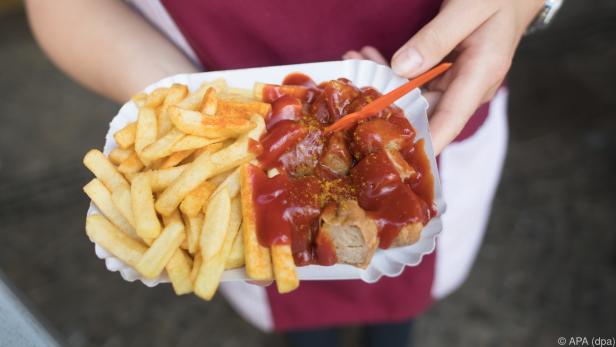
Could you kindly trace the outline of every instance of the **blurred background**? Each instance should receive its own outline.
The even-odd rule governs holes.
[[[510,149],[484,243],[468,281],[457,292],[433,306],[414,326],[414,341],[416,346],[555,346],[559,336],[616,336],[616,111],[616,0],[568,0],[551,28],[523,39],[510,75]],[[84,217],[88,202],[80,188],[92,177],[80,163],[88,148],[102,147],[106,126],[119,107],[81,88],[53,67],[33,40],[20,1],[0,1],[0,276],[60,343],[69,346],[242,346],[251,345],[284,346],[281,336],[261,333],[240,318],[220,296],[208,304],[192,296],[176,297],[168,284],[152,288],[123,281],[117,273],[110,273],[96,256],[84,230]],[[350,327],[345,333],[349,347],[353,345],[358,331]],[[0,346],[11,345],[0,335]]]

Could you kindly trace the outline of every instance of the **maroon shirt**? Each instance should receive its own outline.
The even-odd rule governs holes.
[[[399,0],[379,1],[327,0],[296,1],[280,0],[246,1],[234,0],[162,0],[163,4],[206,69],[213,70],[337,60],[348,50],[357,50],[366,45],[375,46],[387,59],[438,12],[441,0]],[[358,280],[346,281],[303,281],[298,289],[290,294],[279,295],[273,285],[267,288],[275,328],[280,331],[342,325],[400,321],[414,317],[428,308],[431,302],[430,292],[434,275],[435,253],[424,257],[420,265],[406,269],[399,277],[382,279],[373,285]],[[486,105],[472,119],[460,138],[467,138],[482,124],[487,114]]]

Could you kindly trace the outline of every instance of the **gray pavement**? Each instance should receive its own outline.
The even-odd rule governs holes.
[[[414,340],[417,346],[556,346],[558,336],[616,336],[616,230],[613,222],[616,206],[616,2],[612,0],[568,0],[554,27],[524,40],[510,75],[510,150],[485,241],[470,277],[461,289],[435,306],[416,323]],[[80,162],[87,149],[102,146],[106,126],[118,107],[82,89],[52,66],[33,41],[22,13],[0,19],[0,268],[36,311],[69,346],[284,346],[281,336],[263,334],[240,319],[220,297],[207,304],[191,296],[177,298],[168,286],[152,288],[123,281],[118,274],[108,272],[96,257],[84,232],[84,215],[88,202],[80,190],[90,177]],[[347,345],[356,344],[356,329],[346,330]]]

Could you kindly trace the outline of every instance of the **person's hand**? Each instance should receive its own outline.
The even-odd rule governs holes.
[[[393,70],[401,76],[412,78],[426,71],[444,59],[454,63],[451,69],[441,77],[427,86],[429,100],[438,100],[430,121],[430,128],[435,151],[437,154],[458,135],[480,104],[491,99],[508,72],[516,48],[527,27],[544,4],[544,0],[444,0],[439,14],[416,34],[394,54],[391,64]],[[379,62],[385,61],[381,57],[376,60],[373,49],[365,48],[358,52],[348,52],[343,58],[359,58],[355,54]]]

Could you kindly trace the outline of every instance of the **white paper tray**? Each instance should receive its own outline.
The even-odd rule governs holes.
[[[371,283],[378,281],[381,276],[395,277],[401,274],[405,266],[414,266],[420,263],[423,255],[431,253],[435,247],[435,239],[442,229],[441,216],[445,209],[438,172],[429,133],[427,114],[427,102],[416,89],[395,103],[403,110],[417,131],[417,139],[425,139],[425,149],[430,161],[432,172],[435,176],[435,200],[438,213],[423,230],[417,243],[409,246],[385,250],[378,249],[368,268],[364,270],[348,265],[321,266],[313,265],[298,268],[298,275],[301,280],[330,280],[359,279]],[[357,87],[371,86],[384,93],[408,81],[396,75],[387,67],[370,61],[348,60],[330,62],[303,64],[187,74],[181,74],[165,78],[145,88],[145,92],[150,92],[156,88],[169,86],[175,83],[187,84],[191,91],[195,90],[202,82],[224,77],[230,86],[251,89],[255,82],[262,82],[279,84],[288,73],[299,72],[309,75],[316,83],[341,77],[349,78]],[[104,259],[107,269],[111,271],[118,271],[125,280],[130,281],[140,280],[149,287],[169,281],[166,273],[154,280],[142,278],[140,274],[97,244],[94,251],[100,259]],[[138,110],[133,102],[125,103],[110,123],[103,151],[106,155],[117,146],[112,135],[127,124],[136,120]],[[247,280],[243,269],[226,270],[221,281]],[[100,213],[91,202],[88,214]]]

